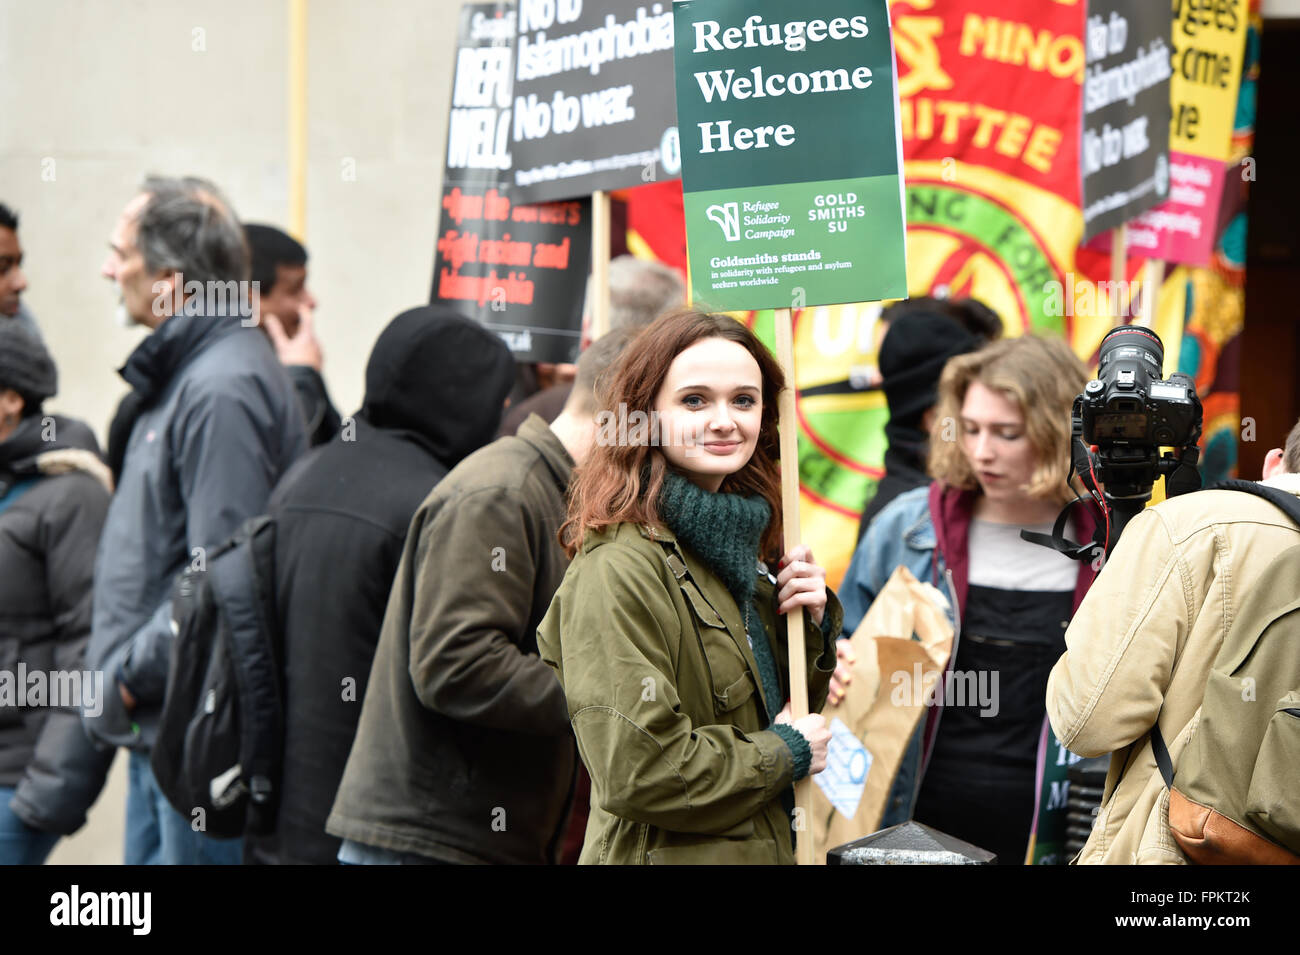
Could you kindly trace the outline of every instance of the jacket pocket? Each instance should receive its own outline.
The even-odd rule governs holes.
[[[722,619],[690,580],[684,580],[681,586],[690,606],[694,627],[711,681],[715,713],[721,714],[733,711],[750,699],[755,691],[755,685],[746,660]]]
[[[774,839],[756,837],[737,839],[703,837],[691,842],[657,848],[649,851],[647,855],[647,862],[652,865],[771,865],[780,863],[780,857]]]
[[[1297,797],[1297,775],[1300,764],[1300,693],[1290,692],[1279,701],[1267,727],[1255,762],[1245,804],[1246,821],[1292,852],[1300,852],[1300,801]]]

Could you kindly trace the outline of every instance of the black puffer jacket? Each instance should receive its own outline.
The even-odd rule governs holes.
[[[111,484],[107,467],[100,461],[94,436],[84,424],[69,418],[30,416],[0,446],[0,785],[17,788],[10,806],[29,826],[66,835],[78,829],[102,788],[114,752],[95,749],[82,728],[78,706],[92,710],[102,705],[102,695],[117,688],[84,670],[84,652],[91,628],[92,583],[96,546],[109,505]]]
[[[496,335],[442,306],[425,306],[402,313],[381,333],[367,365],[365,407],[340,436],[307,455],[285,475],[272,496],[270,510],[276,521],[276,595],[285,647],[286,716],[283,778],[276,832],[268,837],[246,836],[245,862],[335,864],[341,841],[324,830],[352,744],[388,599],[413,513],[452,466],[494,437],[514,370],[509,352]]]

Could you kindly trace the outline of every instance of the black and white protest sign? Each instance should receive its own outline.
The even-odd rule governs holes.
[[[462,10],[431,298],[448,304],[499,333],[519,362],[570,362],[577,358],[591,245],[591,209],[589,200],[522,205],[509,187],[511,164],[510,134],[516,15],[514,4],[467,4]]]
[[[595,191],[632,187],[651,181],[677,178],[680,172],[672,82],[673,58],[673,18],[671,1],[636,3],[617,0],[519,0],[517,59],[514,81],[512,195],[519,201],[531,202],[583,196]]]
[[[1116,227],[1166,199],[1169,191],[1170,59],[1171,16],[1167,4],[1145,0],[1089,0],[1085,29],[1086,65],[1082,117],[1083,128],[1081,144],[1082,200],[1086,239]]]
[[[507,183],[511,162],[510,151],[514,37],[517,19],[513,3],[469,4],[462,8],[448,132],[445,184],[471,182],[498,185]]]

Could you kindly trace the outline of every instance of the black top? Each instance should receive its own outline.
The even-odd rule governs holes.
[[[1073,591],[1016,591],[971,585],[954,667],[944,685],[944,706],[930,763],[925,775],[915,814],[917,820],[998,854],[1000,864],[1022,864],[1032,821],[1037,750],[1043,723],[1046,686],[1050,671],[1065,649],[1064,634],[1072,613]]]

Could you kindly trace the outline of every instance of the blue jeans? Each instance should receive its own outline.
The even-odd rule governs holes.
[[[60,838],[59,834],[46,832],[31,828],[9,808],[9,803],[15,792],[13,787],[0,787],[0,865],[41,865]]]
[[[337,860],[344,865],[438,865],[447,864],[433,858],[414,853],[397,851],[344,839]]]
[[[242,839],[213,839],[193,829],[190,819],[174,810],[156,783],[147,754],[131,751],[129,755],[129,785],[127,799],[124,863],[128,865],[240,865],[242,856]]]

